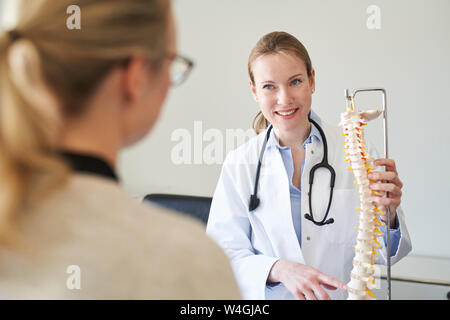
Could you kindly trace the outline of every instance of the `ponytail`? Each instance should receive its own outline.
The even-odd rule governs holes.
[[[1,32],[0,35],[0,56],[3,56],[9,44],[9,38],[8,33],[4,32]]]
[[[40,67],[40,58],[34,45],[29,40],[21,39],[14,42],[8,34],[1,34],[0,39],[0,245],[12,245],[17,239],[14,229],[14,222],[24,205],[32,205],[37,199],[41,199],[65,182],[69,171],[67,166],[51,152],[56,135],[57,123],[55,115],[57,108],[56,100],[51,96],[44,83]]]
[[[261,111],[259,111],[253,120],[252,125],[253,129],[255,130],[256,134],[258,134],[267,128],[269,124],[269,122],[264,116]]]

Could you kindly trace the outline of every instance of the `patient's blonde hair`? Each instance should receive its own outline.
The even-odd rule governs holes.
[[[97,0],[32,0],[23,2],[19,15],[18,23],[12,32],[0,34],[0,244],[13,243],[14,233],[14,220],[25,205],[64,185],[70,173],[67,165],[56,155],[55,144],[58,136],[60,121],[63,117],[75,117],[83,113],[88,100],[111,68],[127,61],[130,56],[146,56],[156,68],[166,53],[168,12],[170,8],[170,0],[129,0],[125,1]],[[69,30],[66,23],[70,15],[66,11],[70,5],[78,5],[81,12],[81,29]],[[45,183],[39,183],[39,188],[35,187],[37,180]]]
[[[269,54],[275,54],[281,52],[288,52],[292,53],[305,63],[308,79],[312,74],[312,64],[307,50],[299,40],[290,34],[285,32],[272,32],[263,36],[256,44],[249,55],[248,64],[248,74],[253,85],[255,85],[254,80],[254,76],[252,70],[252,65],[255,60],[261,56]],[[253,128],[257,134],[267,128],[269,123],[260,110],[255,117],[252,124]]]

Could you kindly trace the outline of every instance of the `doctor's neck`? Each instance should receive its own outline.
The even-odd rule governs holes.
[[[311,124],[307,119],[306,122],[300,124],[294,128],[287,130],[281,129],[274,127],[274,132],[279,141],[280,146],[288,146],[292,149],[301,149],[303,144],[306,140],[310,134],[311,130]]]

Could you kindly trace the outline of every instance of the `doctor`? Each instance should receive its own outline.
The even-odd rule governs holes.
[[[342,132],[340,128],[323,124],[318,116],[311,109],[312,98],[315,88],[315,74],[308,53],[302,44],[292,35],[282,32],[272,32],[260,39],[249,56],[248,68],[252,94],[259,105],[260,110],[253,123],[257,136],[227,155],[213,199],[206,233],[214,238],[229,256],[244,299],[343,299],[347,297],[345,285],[350,279],[358,221],[356,208],[359,204],[358,193],[353,183],[354,179],[345,162]],[[391,262],[395,263],[410,252],[411,244],[400,204],[402,183],[397,174],[395,162],[390,159],[376,159],[375,166],[385,166],[385,172],[373,172],[369,177],[373,182],[370,187],[374,190],[390,192],[387,197],[374,196],[373,201],[384,207],[389,205],[391,212],[391,253],[386,252],[386,235],[377,240],[385,246],[380,251],[380,262],[384,264],[387,253],[391,255]],[[320,222],[324,218],[330,194],[330,172],[322,169],[316,171],[312,191],[309,195],[309,175],[311,168],[323,159],[325,138],[328,143],[328,161],[336,173],[334,192],[327,220],[332,219],[331,223],[317,224],[306,218],[310,212],[308,200],[310,196],[315,221]],[[255,186],[259,158],[262,157],[258,181]],[[324,137],[308,117],[315,121],[324,131]],[[255,203],[249,203],[252,195],[260,200]],[[385,222],[387,216],[383,214],[379,218]],[[274,127],[268,134],[269,124]]]

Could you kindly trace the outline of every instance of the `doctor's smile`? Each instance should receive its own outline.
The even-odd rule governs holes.
[[[294,114],[296,113],[299,108],[294,108],[296,109],[291,109],[275,111],[276,114],[280,116],[284,119],[289,119],[293,118]]]

